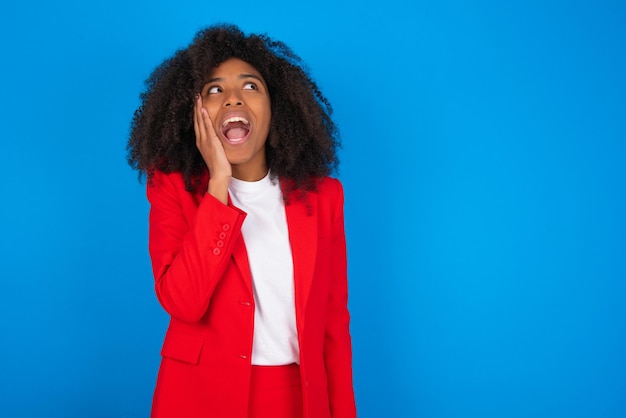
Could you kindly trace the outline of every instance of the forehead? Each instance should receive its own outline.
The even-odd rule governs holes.
[[[250,64],[238,58],[230,58],[220,64],[209,73],[209,78],[219,78],[238,77],[243,74],[248,74],[264,79],[256,68]]]

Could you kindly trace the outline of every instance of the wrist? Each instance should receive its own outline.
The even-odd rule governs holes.
[[[228,188],[230,177],[219,177],[215,178],[210,178],[208,185],[207,193],[211,194],[211,195],[225,204],[229,203],[228,202]]]

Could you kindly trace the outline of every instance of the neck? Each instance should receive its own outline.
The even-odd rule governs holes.
[[[264,164],[264,166],[254,170],[244,170],[238,169],[233,165],[232,172],[232,177],[233,177],[239,180],[251,182],[258,181],[262,179],[266,176],[268,172],[268,168]]]

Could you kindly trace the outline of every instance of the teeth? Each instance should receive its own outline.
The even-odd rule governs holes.
[[[224,127],[233,122],[241,122],[246,124],[247,125],[249,124],[248,120],[242,117],[230,117],[224,121],[222,126]]]

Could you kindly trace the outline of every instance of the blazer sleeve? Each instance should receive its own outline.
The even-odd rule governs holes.
[[[149,228],[149,250],[152,262],[157,297],[161,305],[172,317],[185,322],[198,322],[207,311],[214,290],[224,272],[235,244],[241,233],[241,227],[246,214],[238,209],[225,205],[207,193],[201,198],[196,212],[191,194],[184,189],[184,182],[179,174],[166,174],[157,171],[147,186],[147,196],[150,203]]]
[[[343,190],[340,182],[336,180],[337,190],[332,219],[332,230],[331,273],[329,291],[328,310],[325,337],[324,353],[326,369],[328,378],[328,386],[331,414],[332,418],[356,418],[356,409],[354,395],[352,373],[352,357],[351,340],[349,328],[350,316],[348,309],[348,292],[346,242],[344,229]]]

